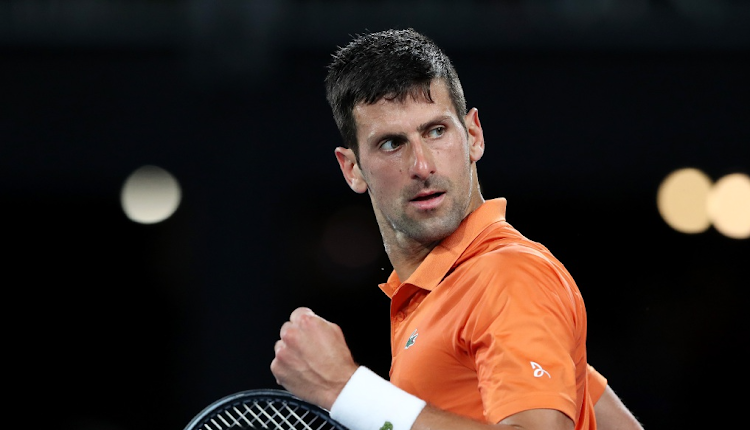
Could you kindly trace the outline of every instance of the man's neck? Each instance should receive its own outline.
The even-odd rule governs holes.
[[[406,246],[390,243],[386,240],[385,249],[390,261],[401,282],[406,281],[414,272],[439,242],[426,245],[415,243]]]

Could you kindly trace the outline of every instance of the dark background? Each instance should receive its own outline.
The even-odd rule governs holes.
[[[488,148],[478,167],[486,198],[507,197],[509,221],[527,236],[548,246],[572,272],[585,298],[589,314],[589,358],[648,429],[736,423],[748,384],[746,296],[750,242],[726,238],[713,229],[690,236],[671,230],[656,211],[656,186],[671,170],[697,166],[715,180],[730,172],[750,173],[750,7],[743,1],[363,1],[77,1],[7,1],[0,4],[0,191],[3,255],[5,394],[27,406],[23,420],[71,430],[180,429],[210,401],[242,389],[277,388],[269,369],[279,328],[296,306],[305,305],[342,326],[357,360],[386,376],[389,365],[388,300],[376,286],[391,272],[367,198],[349,191],[332,154],[340,139],[324,97],[323,79],[331,52],[359,32],[412,26],[436,40],[454,60],[470,106],[479,108]],[[118,198],[126,176],[145,163],[164,167],[179,179],[184,199],[174,216],[160,224],[142,225],[127,220]]]

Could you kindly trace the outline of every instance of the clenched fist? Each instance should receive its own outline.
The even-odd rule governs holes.
[[[293,311],[288,321],[281,326],[280,338],[275,345],[275,357],[271,363],[270,368],[278,383],[294,395],[329,410],[344,386],[358,367],[352,357],[351,352],[346,343],[341,328],[336,324],[323,319],[308,308],[301,307]]]

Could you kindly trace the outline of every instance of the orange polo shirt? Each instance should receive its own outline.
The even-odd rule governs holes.
[[[587,364],[586,349],[587,317],[583,299],[572,277],[561,263],[542,245],[526,238],[505,221],[506,199],[501,198],[487,201],[464,220],[455,232],[436,246],[412,275],[403,284],[394,271],[380,288],[391,298],[391,337],[392,359],[390,378],[395,385],[442,409],[485,422],[496,423],[510,415],[529,409],[544,408],[560,410],[574,420],[576,429],[596,429],[593,405],[604,390],[606,380]]]

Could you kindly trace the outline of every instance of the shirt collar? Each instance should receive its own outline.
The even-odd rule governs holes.
[[[433,249],[419,266],[403,284],[411,284],[417,287],[431,291],[438,285],[477,236],[489,225],[498,221],[504,221],[507,202],[506,198],[497,198],[486,201],[464,219],[456,230]],[[379,284],[379,288],[391,299],[402,284],[394,270],[390,275],[387,282]]]

